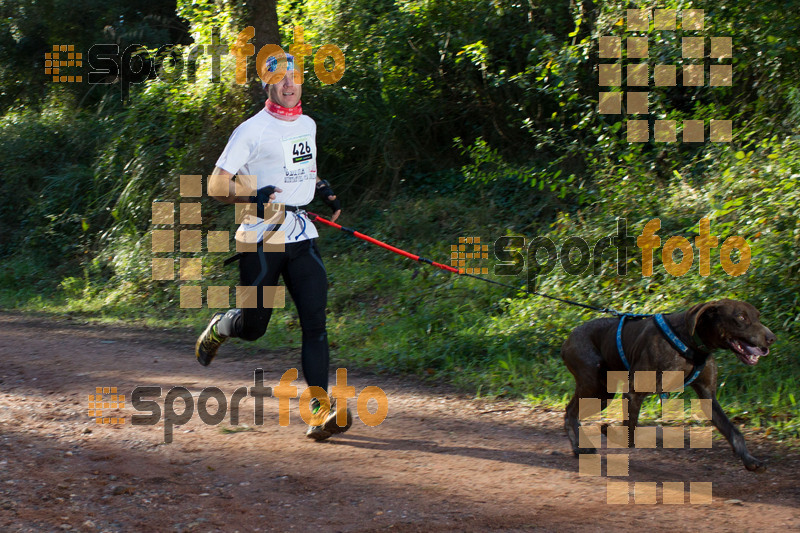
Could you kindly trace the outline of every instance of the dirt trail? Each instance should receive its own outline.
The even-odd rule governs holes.
[[[132,407],[106,412],[127,418],[125,425],[97,425],[87,414],[88,395],[98,386],[115,386],[128,397],[135,386],[187,387],[195,397],[204,387],[219,386],[229,399],[237,387],[252,386],[255,367],[265,368],[265,385],[276,386],[283,371],[300,365],[295,353],[248,355],[244,346],[226,345],[221,356],[207,369],[195,363],[192,352],[194,333],[98,326],[0,312],[0,531],[376,531],[666,531],[707,529],[738,532],[800,530],[800,456],[749,434],[750,451],[770,462],[766,475],[748,473],[732,455],[726,442],[715,439],[713,450],[631,450],[629,477],[616,480],[644,482],[681,481],[713,483],[713,500],[710,505],[606,504],[606,477],[581,477],[562,429],[562,412],[531,409],[514,403],[472,400],[446,388],[351,371],[347,377],[358,393],[369,384],[381,387],[389,397],[389,416],[379,427],[368,427],[357,418],[350,432],[319,444],[306,439],[294,399],[289,427],[278,426],[278,399],[264,399],[265,424],[236,434],[221,431],[231,426],[227,418],[218,427],[203,425],[196,411],[190,422],[175,429],[173,443],[164,445],[164,426],[131,426]],[[253,398],[242,401],[240,423],[252,426]]]

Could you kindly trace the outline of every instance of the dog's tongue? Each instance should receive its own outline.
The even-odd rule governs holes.
[[[769,353],[769,349],[764,350],[764,349],[751,345],[741,340],[731,339],[730,342],[731,347],[737,354],[740,360],[744,363],[751,366],[756,364],[761,356],[765,356]]]
[[[755,356],[759,357],[767,355],[770,349],[767,349],[766,351],[758,347],[749,344],[745,342],[741,342],[740,344],[746,354],[750,356]]]

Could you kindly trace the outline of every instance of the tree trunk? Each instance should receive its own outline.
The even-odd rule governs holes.
[[[253,26],[255,30],[255,36],[251,41],[256,49],[254,55],[248,59],[248,78],[250,82],[250,91],[255,103],[262,105],[266,98],[256,67],[256,57],[260,49],[267,44],[281,44],[281,39],[279,31],[277,12],[277,0],[251,0],[241,18],[241,29],[248,26]]]
[[[278,24],[277,11],[277,0],[251,0],[248,16],[250,25],[254,26],[255,30],[255,36],[253,40],[257,52],[264,44],[276,44],[280,45],[281,41]]]

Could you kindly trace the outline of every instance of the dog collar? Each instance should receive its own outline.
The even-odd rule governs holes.
[[[654,320],[659,329],[676,350],[680,352],[685,358],[689,351],[689,347],[682,342],[672,330],[666,322],[662,314],[654,314]]]
[[[692,341],[698,351],[705,352],[710,352],[711,350],[707,347],[699,336],[695,330],[692,336]]]
[[[668,325],[662,314],[654,314],[654,321],[661,332],[668,341],[679,353],[684,358],[693,363],[694,367],[692,373],[684,382],[684,386],[688,385],[698,377],[704,368],[708,357],[710,353],[701,349],[695,350],[691,350],[686,344],[681,341]]]
[[[692,350],[682,341],[677,336],[667,323],[662,314],[655,314],[653,317],[656,324],[659,329],[664,336],[670,343],[680,354],[680,355],[696,365],[700,364],[704,364],[710,352],[704,348],[703,344],[697,335],[693,335],[692,342],[697,346],[697,350]]]

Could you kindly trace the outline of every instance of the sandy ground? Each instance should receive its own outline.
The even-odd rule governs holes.
[[[306,439],[294,399],[288,427],[278,426],[278,399],[264,399],[265,424],[253,425],[253,398],[242,401],[240,414],[249,431],[225,432],[231,425],[227,417],[219,426],[204,425],[196,411],[190,422],[175,428],[172,444],[164,444],[164,425],[132,426],[130,395],[136,386],[161,386],[165,394],[172,386],[186,386],[196,398],[204,387],[217,386],[230,398],[235,388],[252,385],[254,368],[264,367],[266,385],[275,386],[283,372],[300,364],[297,352],[251,354],[249,347],[227,343],[210,368],[196,364],[193,354],[194,333],[83,324],[76,320],[53,320],[0,312],[0,531],[17,531],[488,531],[760,531],[800,530],[800,455],[747,432],[751,453],[770,462],[767,474],[748,473],[731,453],[727,443],[715,438],[713,449],[630,450],[630,476],[613,479],[630,482],[631,504],[611,505],[606,502],[606,477],[581,476],[562,428],[562,411],[536,410],[511,402],[474,400],[448,388],[427,385],[417,381],[349,371],[349,383],[359,392],[366,386],[380,386],[389,397],[389,416],[377,427],[369,427],[356,417],[351,431],[320,444]],[[88,416],[87,399],[99,387],[115,387],[129,399],[123,409],[106,409],[107,416],[126,417],[124,425],[98,425]],[[664,505],[659,487],[656,504],[634,503],[634,482],[685,482],[687,504]],[[711,482],[713,497],[710,504],[689,504],[690,482]]]

